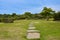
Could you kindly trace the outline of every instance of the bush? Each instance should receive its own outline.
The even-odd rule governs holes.
[[[0,18],[0,22],[4,21],[3,20],[3,18]]]
[[[3,21],[5,23],[13,23],[14,21],[14,19],[10,18],[4,18]]]
[[[57,21],[55,20],[60,21],[60,12],[56,13],[54,16],[54,20]]]
[[[1,18],[0,21],[1,23]]]

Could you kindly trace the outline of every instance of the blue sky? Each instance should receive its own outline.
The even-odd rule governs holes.
[[[60,0],[0,0],[0,14],[4,14],[5,13],[9,14],[13,13],[22,14],[25,12],[28,12],[26,11],[33,13],[37,13],[42,12],[40,11],[44,8],[43,7],[47,6],[45,7],[49,7],[56,11],[60,11]]]

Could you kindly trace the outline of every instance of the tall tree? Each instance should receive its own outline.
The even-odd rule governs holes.
[[[42,16],[44,17],[48,20],[50,19],[48,18],[52,15],[50,14],[54,11],[50,8],[44,7],[41,13]]]

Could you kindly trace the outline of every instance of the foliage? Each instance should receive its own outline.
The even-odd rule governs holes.
[[[4,18],[3,21],[5,23],[13,23],[14,19],[10,18]]]
[[[48,21],[49,19],[50,18],[52,14],[50,14],[54,12],[53,11],[51,8],[44,7],[41,13],[40,14],[44,17],[42,18],[46,18]]]
[[[55,20],[60,20],[60,11],[56,13],[55,12],[54,19]]]
[[[32,18],[32,14],[29,12],[25,12],[25,14],[24,14],[26,18],[27,19],[31,19]]]
[[[11,14],[0,14],[0,22],[6,22],[4,21],[9,22],[7,21],[11,22],[15,20],[19,20],[26,19],[44,19],[49,20],[49,18],[54,18],[54,20],[60,20],[60,12],[56,13],[56,11],[53,11],[53,9],[45,7],[44,7],[42,11],[39,13],[32,14],[31,12],[25,12],[25,13],[20,15],[20,14],[13,13]]]

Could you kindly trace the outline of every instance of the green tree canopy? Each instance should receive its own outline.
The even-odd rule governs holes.
[[[25,14],[24,14],[26,18],[31,19],[32,15],[30,12],[25,12]]]
[[[52,12],[53,14],[53,10],[50,8],[44,7],[41,13],[40,13],[45,19],[46,17],[48,21],[49,19],[49,18],[51,15]]]

